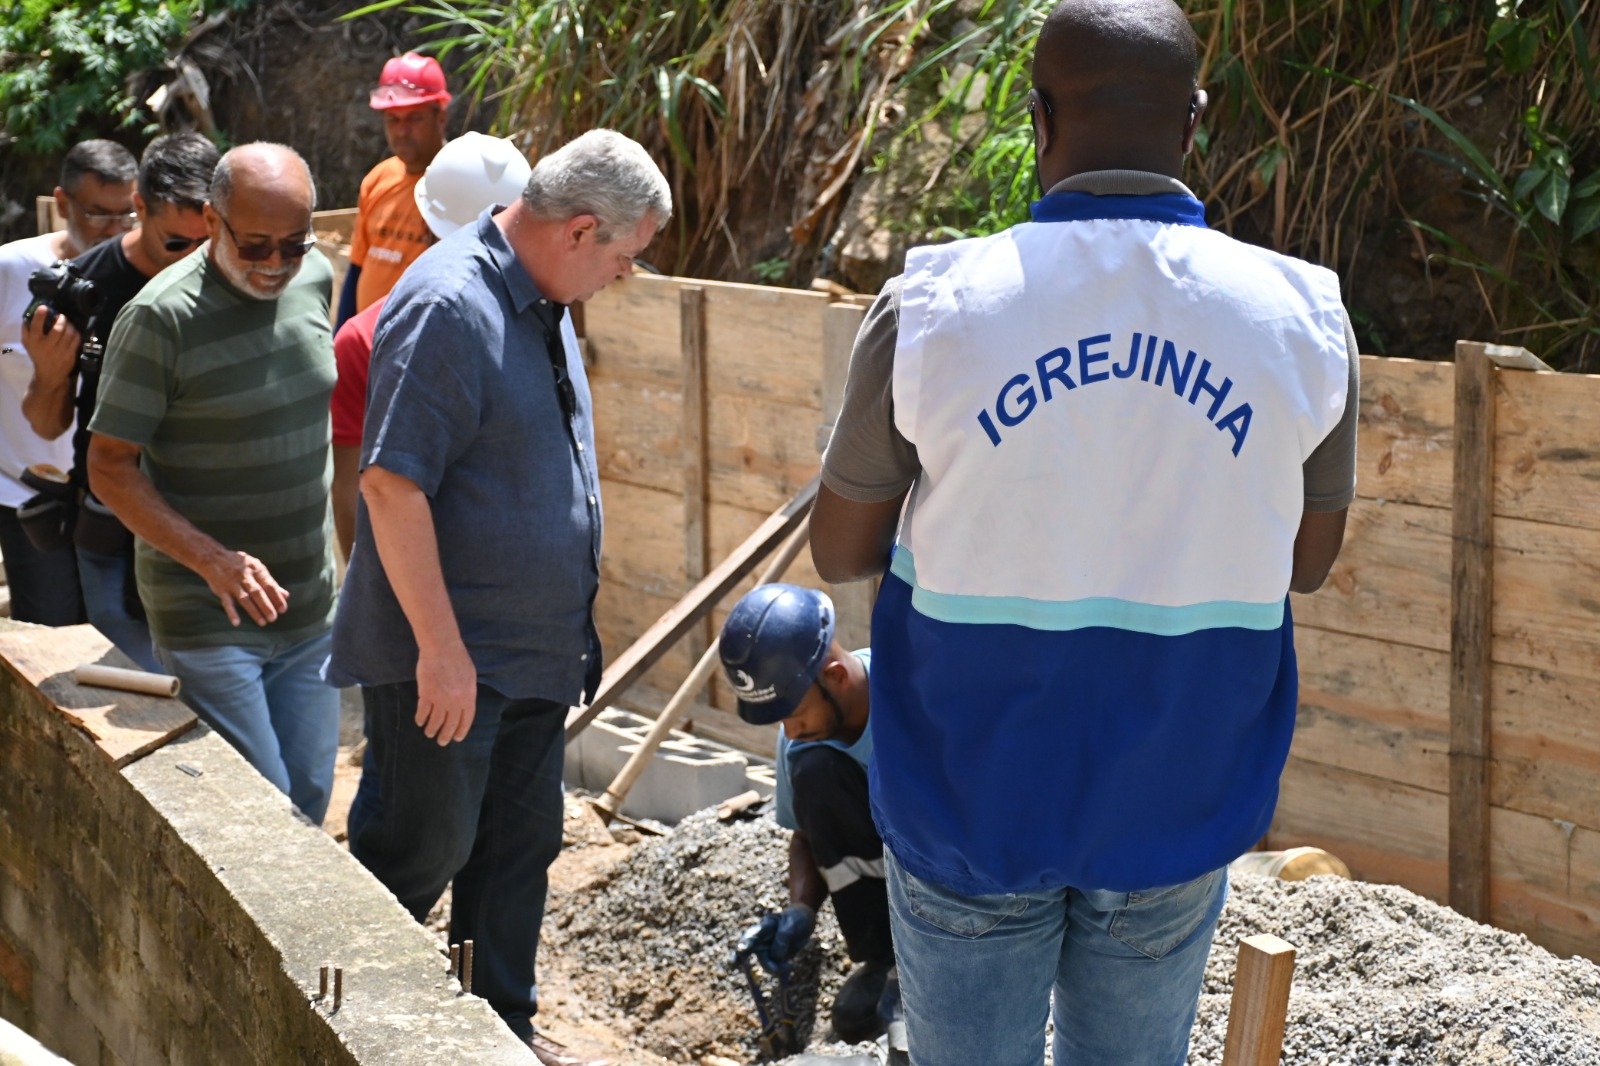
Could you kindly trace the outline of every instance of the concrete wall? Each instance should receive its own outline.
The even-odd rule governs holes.
[[[0,641],[22,635],[32,641],[25,656],[8,649],[0,670],[0,1015],[78,1064],[147,1063],[532,1063],[532,1058],[482,1000],[460,994],[435,941],[334,840],[307,822],[221,739],[200,724],[119,766],[105,746],[78,723],[92,717],[74,697],[68,671],[82,656],[84,627],[48,631],[5,622]],[[344,996],[340,1011],[312,1001],[324,960],[344,968]],[[52,645],[70,645],[65,662]]]

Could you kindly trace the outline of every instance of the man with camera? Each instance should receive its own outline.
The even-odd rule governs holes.
[[[183,699],[314,822],[320,823],[329,801],[338,734],[338,693],[320,684],[335,596],[329,513],[329,401],[335,376],[329,319],[333,270],[310,235],[315,198],[311,175],[299,154],[282,145],[255,143],[231,149],[216,165],[203,213],[209,238],[205,254],[188,257],[145,286],[117,318],[108,344],[87,458],[91,489],[136,536],[136,573],[158,660],[181,679]]]
[[[16,241],[0,247],[0,547],[10,588],[12,618],[51,626],[80,623],[84,617],[74,553],[65,533],[64,504],[44,500],[34,528],[47,533],[36,546],[19,520],[18,513],[40,490],[21,479],[29,466],[44,467],[33,480],[46,486],[72,463],[70,442],[43,440],[27,422],[20,407],[33,372],[22,346],[23,312],[37,299],[36,287],[52,292],[51,275],[30,286],[34,274],[124,231],[133,223],[132,201],[136,162],[126,148],[108,140],[91,140],[77,143],[65,156],[54,197],[67,229]]]
[[[145,618],[133,583],[133,537],[104,504],[87,491],[88,427],[98,392],[103,347],[119,312],[157,273],[194,251],[208,236],[202,211],[218,153],[211,141],[196,132],[157,137],[144,151],[132,204],[140,224],[119,239],[104,242],[73,260],[55,298],[40,306],[24,324],[23,342],[35,370],[21,408],[33,430],[46,440],[56,440],[74,425],[69,503],[78,505],[73,534],[83,598],[89,621],[144,669],[159,670]],[[86,281],[91,295],[76,295]]]

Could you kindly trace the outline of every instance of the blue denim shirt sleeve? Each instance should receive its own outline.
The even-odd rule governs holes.
[[[432,300],[414,300],[398,303],[392,316],[386,308],[375,337],[369,374],[370,383],[361,459],[362,468],[375,465],[413,481],[428,497],[436,494],[445,471],[465,450],[476,436],[482,400],[480,381],[471,371],[478,361],[460,347],[478,334],[465,323],[455,305]]]

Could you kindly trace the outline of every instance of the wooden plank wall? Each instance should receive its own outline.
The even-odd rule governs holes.
[[[1447,900],[1452,489],[1453,364],[1364,357],[1358,491],[1342,555],[1322,592],[1294,600],[1301,674],[1301,716],[1268,846],[1318,843],[1346,860],[1358,878],[1398,883],[1440,901]],[[1600,404],[1600,378],[1497,370],[1495,377],[1493,613],[1489,701],[1489,920],[1562,953],[1600,959],[1600,434],[1593,417]]]
[[[822,407],[827,367],[841,374],[855,329],[840,330],[840,315],[859,323],[863,310],[820,293],[695,280],[637,276],[606,288],[582,308],[584,346],[593,397],[606,529],[597,620],[608,657],[616,657],[684,592],[705,561],[714,563],[729,554],[762,520],[808,482],[819,468],[819,428],[834,417]],[[695,714],[694,728],[770,756],[774,731],[745,727],[732,712],[735,702],[718,675],[712,686],[710,705]],[[639,704],[654,711],[688,674],[692,663],[687,640],[646,675]],[[841,641],[852,647],[868,643],[868,621],[860,588],[825,586],[839,604]],[[787,581],[821,586],[806,550],[788,572]],[[703,418],[685,419],[685,403],[704,382]],[[704,509],[685,505],[686,493],[704,485]],[[736,596],[730,596],[713,615],[718,630]],[[703,536],[685,532],[703,516]],[[683,327],[685,314],[697,314],[702,321]],[[740,595],[755,583],[752,577],[739,587]]]
[[[1318,843],[1341,856],[1364,879],[1397,883],[1444,902],[1447,896],[1452,498],[1453,365],[1368,357],[1363,359],[1359,486],[1343,553],[1323,592],[1294,600],[1303,690],[1299,726],[1268,846]],[[686,537],[686,485],[705,484],[704,517],[710,560],[719,559],[816,472],[821,428],[831,422],[860,308],[819,293],[641,276],[605,289],[583,309],[607,522],[599,622],[608,653],[615,656],[683,593],[696,560],[696,537]],[[1561,953],[1600,958],[1600,436],[1591,413],[1600,408],[1600,377],[1495,371],[1493,640],[1489,700],[1489,918]],[[695,728],[765,753],[772,733],[739,725],[720,680]],[[867,642],[868,589],[833,588],[847,645]],[[642,705],[656,709],[691,667],[681,648],[648,675]],[[685,383],[698,388],[697,362],[682,354],[686,336],[700,350],[705,400],[703,421],[685,418]],[[805,552],[789,579],[817,583]],[[699,307],[704,321],[684,329],[684,307]],[[685,284],[704,290],[685,301]]]

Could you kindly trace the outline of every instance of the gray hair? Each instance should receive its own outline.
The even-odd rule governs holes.
[[[233,190],[234,179],[233,168],[239,154],[256,154],[254,150],[267,149],[286,154],[297,162],[311,191],[311,208],[316,209],[316,187],[309,166],[300,154],[288,146],[272,142],[254,142],[238,146],[224,154],[216,164],[211,174],[209,192],[210,204],[219,209],[226,209]]]
[[[633,231],[648,214],[656,219],[658,231],[672,215],[671,189],[663,173],[642,146],[630,138],[607,128],[585,133],[537,162],[522,194],[524,203],[533,214],[544,219],[564,220],[588,213],[599,218],[598,239],[608,243]]]

